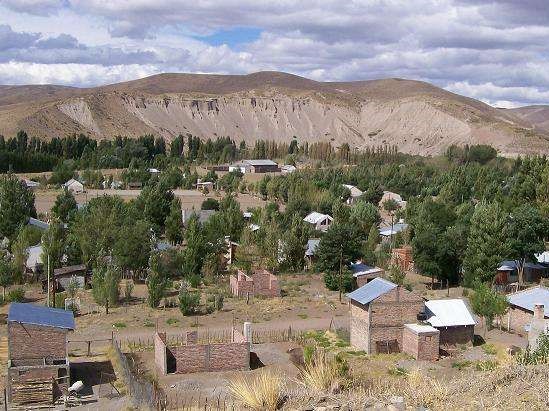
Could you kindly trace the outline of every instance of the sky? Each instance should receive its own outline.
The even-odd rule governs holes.
[[[265,70],[283,71],[322,81],[347,81],[395,77],[427,81],[450,91],[469,96],[499,107],[513,107],[532,104],[549,104],[549,0],[191,0],[0,0],[0,84],[57,84],[86,87],[125,81],[164,72],[243,74]]]

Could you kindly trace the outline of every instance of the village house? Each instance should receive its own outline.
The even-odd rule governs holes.
[[[393,192],[388,191],[384,191],[381,199],[379,203],[379,207],[382,208],[384,203],[389,200],[394,200],[397,204],[399,208],[404,209],[406,206],[407,202],[402,199],[401,195],[398,194]]]
[[[476,322],[464,301],[460,299],[441,299],[437,300],[425,301],[425,309],[426,321],[433,327],[440,331],[439,341],[441,346],[447,347],[473,343],[474,335],[474,329]]]
[[[53,273],[53,277],[55,282],[55,287],[56,291],[65,291],[70,281],[74,278],[79,288],[83,289],[87,287],[89,283],[90,278],[90,274],[88,270],[86,265],[82,264],[78,265],[75,265],[63,267],[55,269]]]
[[[84,191],[84,186],[81,182],[77,180],[72,178],[64,184],[63,183],[63,188],[75,194],[83,193]]]
[[[245,274],[242,270],[238,270],[236,275],[230,275],[230,286],[232,294],[237,297],[251,297],[255,296],[272,297],[279,297],[281,295],[277,277],[267,270],[263,269],[254,269],[251,275]]]
[[[350,195],[348,199],[346,200],[346,204],[351,205],[355,203],[362,196],[363,192],[359,189],[356,186],[347,184],[342,185],[350,191]]]
[[[308,239],[307,244],[305,252],[306,268],[310,270],[311,269],[312,269],[316,261],[315,252],[317,248],[320,243],[320,239]]]
[[[519,280],[517,263],[512,260],[507,260],[500,263],[498,267],[495,279],[495,284],[504,285],[516,282]],[[549,267],[546,266],[537,262],[525,262],[523,268],[523,281],[531,283],[539,283],[541,278],[546,278],[549,274]]]
[[[357,287],[361,287],[367,283],[375,278],[384,276],[385,272],[382,268],[370,266],[365,264],[361,261],[356,262],[351,264],[350,268],[357,285]]]
[[[279,172],[280,170],[277,163],[271,160],[267,159],[254,159],[250,160],[243,160],[239,162],[233,164],[228,167],[229,172],[235,171],[239,171],[244,174],[249,173],[260,173]]]
[[[427,324],[421,324],[413,323],[404,325],[402,341],[402,351],[412,356],[417,360],[428,361],[434,361],[439,358],[440,344],[439,340],[441,331]]]
[[[57,309],[29,304],[11,303],[7,319],[8,349],[7,393],[10,402],[27,406],[42,404],[53,404],[56,398],[68,389],[70,382],[70,367],[68,359],[67,342],[68,332],[74,330],[75,326],[73,313],[69,310]]]
[[[369,354],[395,352],[402,352],[402,343],[404,324],[417,322],[417,317],[424,309],[424,300],[414,293],[385,279],[378,277],[347,295],[350,300],[350,335],[351,345]]]
[[[37,228],[44,231],[49,229],[49,223],[48,223],[32,217],[30,217],[27,223],[29,225]]]
[[[503,319],[503,324],[506,325],[507,329],[521,335],[525,336],[527,333],[528,326],[532,321],[534,317],[534,309],[536,305],[544,305],[544,319],[549,319],[549,289],[543,286],[539,285],[515,293],[509,294],[506,297],[509,304],[509,308]]]
[[[400,248],[393,248],[391,255],[391,264],[395,265],[399,267],[404,271],[413,270],[414,266],[412,250],[412,246],[407,245]]]
[[[195,185],[196,189],[202,192],[206,191],[211,192],[214,190],[214,183],[209,181],[204,181],[204,182],[199,179]]]
[[[379,228],[379,232],[382,242],[386,243],[391,241],[393,237],[403,232],[408,228],[408,224],[404,223],[401,219],[399,222],[392,225],[385,226]]]
[[[549,320],[545,319],[545,308],[543,304],[534,304],[533,317],[530,323],[526,327],[528,334],[528,347],[532,350],[536,350],[538,347],[538,340],[541,334],[549,334]]]
[[[334,219],[329,215],[316,212],[312,212],[306,216],[303,220],[304,221],[312,225],[315,230],[320,231],[327,231]]]
[[[296,167],[293,165],[283,165],[279,167],[282,174],[289,174],[294,172],[295,170],[296,172]]]

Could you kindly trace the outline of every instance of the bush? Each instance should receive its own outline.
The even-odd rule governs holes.
[[[211,311],[221,311],[223,308],[224,300],[224,296],[221,294],[217,293],[215,294],[211,294],[207,297],[207,301],[211,306],[213,310]]]
[[[326,272],[324,275],[324,281],[327,288],[332,291],[338,291],[340,287],[340,276],[338,272],[335,273],[331,272]],[[351,291],[353,287],[354,279],[350,271],[344,270],[341,277],[341,287],[343,292],[347,292]]]
[[[67,293],[65,292],[55,293],[55,298],[54,307],[64,309],[65,307],[65,300],[67,297]]]
[[[6,300],[8,302],[23,302],[25,298],[25,291],[22,287],[18,287],[16,288],[11,290],[7,293]]]
[[[255,377],[239,377],[229,382],[229,391],[233,397],[245,407],[254,410],[268,410],[266,411],[276,410],[280,407],[283,399],[284,384],[281,377],[269,371],[263,371]]]
[[[189,292],[182,288],[179,294],[179,308],[183,315],[190,315],[196,313],[200,303],[200,292]]]

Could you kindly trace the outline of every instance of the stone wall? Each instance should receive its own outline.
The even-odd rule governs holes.
[[[527,333],[524,327],[527,325],[529,325],[533,318],[533,313],[531,312],[515,306],[510,306],[507,313],[503,318],[503,325],[509,329],[509,331],[512,331],[522,336],[526,336]]]
[[[350,306],[351,317],[350,320],[350,342],[352,346],[364,351],[369,352],[369,318],[368,305],[363,305],[351,299]]]
[[[18,361],[22,365],[32,365],[32,360],[37,360],[42,365],[43,359],[47,357],[51,359],[65,359],[67,355],[66,341],[67,329],[40,326],[13,322],[8,322],[8,337],[9,357],[12,361],[14,365],[18,365]]]
[[[417,360],[436,361],[439,356],[439,331],[435,330],[431,332],[415,332],[412,328],[405,326],[403,330],[402,347],[402,351],[412,356]]]
[[[440,346],[452,346],[460,344],[472,344],[474,336],[474,325],[469,325],[467,326],[443,327],[437,327],[440,332]]]

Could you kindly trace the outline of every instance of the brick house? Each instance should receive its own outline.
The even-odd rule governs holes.
[[[277,277],[267,270],[263,269],[254,269],[251,276],[245,274],[242,270],[238,270],[236,276],[232,275],[230,277],[230,286],[232,294],[237,297],[255,296],[274,297],[280,297],[280,289]]]
[[[9,309],[7,321],[8,343],[8,353],[7,392],[9,401],[16,404],[45,403],[52,404],[57,397],[67,390],[70,382],[70,369],[67,348],[67,333],[75,328],[73,312],[29,304],[12,303]],[[36,384],[40,386],[39,392],[28,392],[28,384]]]
[[[351,264],[350,268],[357,285],[357,287],[361,287],[367,283],[375,278],[384,276],[385,272],[382,268],[370,266],[361,262],[362,261],[358,261]]]
[[[414,293],[385,279],[378,277],[358,289],[347,295],[350,299],[351,318],[350,323],[350,330],[351,344],[356,347],[365,351],[369,354],[381,352],[402,352],[403,325],[416,322],[418,314],[424,311],[424,300]]]
[[[432,326],[423,324],[405,324],[403,332],[403,336],[402,351],[412,356],[417,360],[433,361],[439,359],[439,343],[440,331]]]
[[[536,304],[544,305],[544,318],[549,320],[549,289],[543,286],[539,285],[518,292],[507,295],[507,299],[509,304],[509,308],[506,315],[503,319],[503,323],[509,331],[513,331],[521,335],[525,336],[527,332],[527,327],[532,321],[534,317],[534,309]]]
[[[443,299],[439,300],[433,300],[425,302],[425,313],[429,324],[440,331],[440,346],[454,346],[460,344],[472,344],[474,336],[474,329],[476,322],[464,301],[460,299]]]

